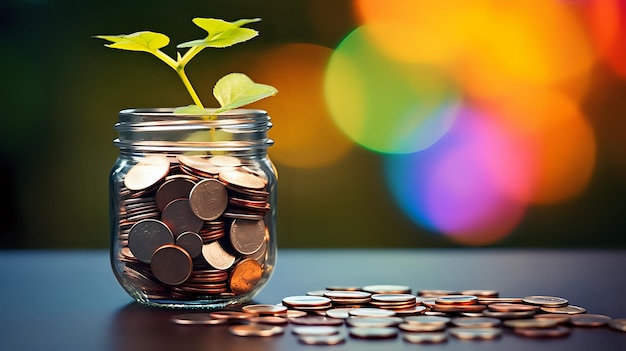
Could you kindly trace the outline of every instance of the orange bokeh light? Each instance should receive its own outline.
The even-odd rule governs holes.
[[[277,47],[255,58],[253,66],[249,69],[250,75],[254,80],[275,86],[279,91],[276,96],[256,103],[252,106],[270,111],[274,126],[270,132],[271,137],[277,142],[270,149],[270,156],[277,163],[298,168],[313,168],[327,166],[341,159],[352,147],[353,143],[340,132],[333,122],[327,110],[323,94],[323,85],[324,69],[333,50],[317,45],[301,43],[293,43]]]

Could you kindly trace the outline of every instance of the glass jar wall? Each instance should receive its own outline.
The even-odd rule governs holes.
[[[111,234],[111,262],[114,273],[121,286],[137,301],[146,305],[182,308],[220,308],[249,301],[266,284],[272,273],[276,257],[276,198],[277,178],[274,166],[267,156],[267,148],[273,143],[266,134],[272,125],[266,111],[242,109],[208,116],[174,114],[172,109],[130,109],[119,112],[119,122],[114,126],[120,136],[113,142],[121,150],[110,174]]]

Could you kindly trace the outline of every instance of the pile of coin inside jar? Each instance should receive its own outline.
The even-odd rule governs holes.
[[[136,286],[150,299],[195,299],[202,296],[236,296],[251,291],[262,278],[267,251],[269,232],[264,216],[270,209],[269,194],[267,190],[267,179],[261,171],[242,164],[237,157],[217,155],[211,157],[180,155],[173,160],[163,155],[146,156],[128,170],[119,187],[118,211],[119,223],[117,240],[119,261],[124,262],[123,279]]]
[[[301,343],[316,345],[333,345],[345,342],[348,337],[363,339],[382,339],[397,338],[399,334],[408,343],[439,343],[447,341],[449,336],[464,340],[486,340],[499,338],[506,333],[532,338],[556,338],[569,336],[573,327],[607,327],[626,332],[626,318],[616,319],[603,315],[587,313],[583,307],[572,305],[565,298],[549,296],[499,297],[498,291],[482,290],[450,291],[446,290],[419,290],[414,296],[410,287],[398,285],[372,285],[363,287],[336,286],[298,296],[285,297],[280,304],[260,304],[243,306],[241,311],[222,310],[213,312],[180,314],[172,317],[172,322],[181,325],[229,325],[229,331],[236,336],[270,336],[283,334],[287,324]]]

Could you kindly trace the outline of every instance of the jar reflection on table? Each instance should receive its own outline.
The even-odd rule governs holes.
[[[111,258],[114,274],[124,289],[137,301],[146,305],[187,308],[220,308],[249,301],[267,282],[273,270],[276,254],[276,194],[277,180],[274,166],[267,156],[267,149],[273,142],[266,136],[272,122],[266,112],[258,110],[235,110],[210,116],[178,115],[167,109],[122,110],[115,128],[120,136],[114,142],[121,152],[110,174],[111,216]]]

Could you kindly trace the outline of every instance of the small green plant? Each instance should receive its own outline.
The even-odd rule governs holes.
[[[186,64],[206,47],[223,48],[252,39],[258,35],[258,31],[248,28],[243,28],[244,25],[260,21],[260,18],[250,19],[243,19],[232,22],[211,18],[194,18],[192,22],[209,33],[205,38],[186,42],[178,45],[178,49],[188,49],[182,56],[179,52],[175,60],[160,50],[170,44],[170,38],[164,34],[148,31],[143,31],[125,35],[98,35],[94,37],[112,42],[104,46],[112,48],[133,51],[141,51],[151,53],[172,68],[178,74],[195,104],[174,109],[174,113],[189,114],[204,114],[208,113],[194,89],[185,72]],[[214,86],[213,94],[220,105],[217,109],[209,111],[213,113],[218,113],[241,107],[262,99],[277,94],[277,89],[269,85],[256,83],[243,73],[230,73],[219,79]]]

